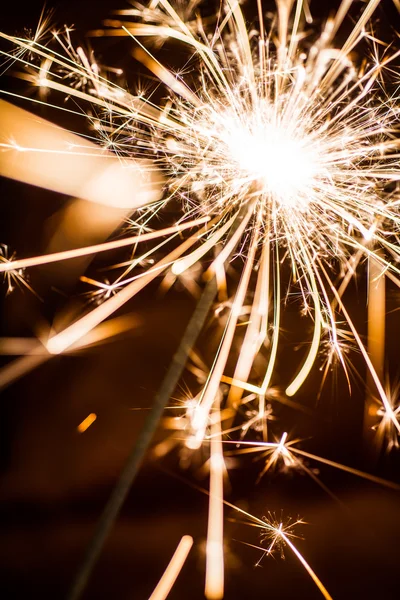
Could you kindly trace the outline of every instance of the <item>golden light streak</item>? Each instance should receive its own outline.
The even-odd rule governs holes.
[[[97,416],[95,413],[91,413],[78,425],[77,430],[80,433],[84,433],[94,422],[97,418]]]
[[[169,254],[158,262],[155,266],[139,279],[135,279],[115,295],[61,332],[51,337],[47,343],[47,349],[50,354],[58,354],[64,351],[75,343],[112,314],[122,306],[135,295],[179,257],[183,252],[196,242],[198,238],[198,234],[192,236]]]
[[[210,467],[209,508],[206,550],[206,566],[205,597],[209,600],[219,600],[223,598],[224,594],[224,559],[223,536],[223,479],[225,466],[222,447],[220,422],[219,421],[212,424],[212,434],[218,434],[211,438],[210,446],[211,450],[209,463]],[[219,401],[217,400],[215,404],[218,411],[219,409]]]
[[[376,260],[375,256],[370,256],[369,261],[368,284],[368,335],[367,348],[371,363],[380,380],[383,381],[384,375],[385,345],[386,289],[386,283],[385,270],[381,262]],[[372,427],[377,421],[372,417],[370,412],[371,406],[376,403],[371,394],[371,390],[367,388],[364,416],[364,423],[366,442],[370,442]],[[368,387],[374,383],[370,375],[368,378]],[[378,249],[376,252],[381,253]]]
[[[37,339],[4,338],[0,339],[0,353],[7,355],[22,354],[21,358],[15,360],[0,369],[0,390],[6,387],[47,361],[51,359],[53,355],[49,353],[44,340],[44,334]],[[137,320],[128,315],[115,318],[100,324],[78,340],[68,348],[68,352],[78,351],[88,347],[105,341],[137,326]]]
[[[279,253],[277,248],[276,251],[276,261],[277,269],[275,281],[275,298],[274,305],[275,303],[274,318],[274,328],[271,346],[271,351],[268,364],[262,385],[259,391],[260,395],[264,396],[270,384],[277,355],[279,336],[279,332],[281,313],[281,287],[279,269]]]
[[[47,352],[38,352],[35,348],[33,351],[29,351],[26,355],[19,358],[8,364],[0,369],[0,390],[24,376],[34,369],[45,363],[50,357]]]
[[[188,535],[184,535],[180,541],[165,571],[153,592],[149,598],[149,600],[165,600],[172,588],[185,562],[193,544],[193,538]]]
[[[234,215],[225,225],[217,229],[200,247],[190,254],[174,262],[174,263],[171,269],[174,275],[180,275],[203,257],[226,233],[232,225],[237,215]]]
[[[45,265],[54,262],[73,259],[78,257],[90,255],[140,243],[186,230],[208,222],[210,217],[203,217],[195,220],[179,224],[157,231],[145,233],[127,238],[112,241],[81,248],[73,249],[50,254],[45,254],[34,257],[9,261],[0,264],[0,273],[20,269],[41,265]]]
[[[247,381],[249,376],[254,359],[262,344],[267,336],[267,330],[269,299],[268,297],[269,289],[269,243],[263,249],[260,261],[260,265],[257,280],[255,295],[250,314],[250,322],[246,332],[242,347],[232,380]],[[236,408],[242,395],[242,388],[232,385],[227,400],[227,405]],[[264,412],[260,407],[260,414]],[[275,352],[272,349],[271,355]]]
[[[78,350],[99,343],[132,329],[138,325],[138,319],[130,315],[119,316],[100,324],[70,349],[71,351]],[[42,354],[49,355],[45,345],[40,342],[41,337],[46,337],[38,335],[38,339],[32,338],[4,337],[0,339],[0,354],[7,355]]]
[[[312,282],[313,298],[315,310],[314,312],[315,316],[314,329],[313,337],[310,349],[306,359],[299,373],[286,390],[286,395],[290,397],[294,395],[305,381],[316,359],[320,344],[320,340],[322,321],[320,303],[320,298],[314,278],[312,276]]]
[[[322,265],[320,265],[321,270],[322,270],[337,301],[341,311],[342,311],[352,331],[354,337],[363,356],[369,372],[376,387],[385,409],[388,415],[396,429],[400,434],[400,424],[397,419],[383,387],[375,370],[370,358],[352,321],[344,305],[332,283],[326,271]]]
[[[250,250],[243,270],[241,279],[237,289],[227,325],[216,357],[199,402],[204,413],[209,414],[216,398],[223,373],[229,354],[238,320],[243,304],[249,283],[255,257],[257,246],[259,232],[256,228],[250,247]],[[254,210],[251,205],[249,211]]]
[[[201,106],[200,102],[196,95],[181,82],[174,77],[171,73],[150,55],[143,46],[134,50],[133,55],[136,59],[143,63],[154,75],[175,93],[185,98],[194,105]],[[128,30],[125,31],[129,34]]]
[[[252,215],[251,211],[247,211],[238,227],[231,237],[230,240],[225,243],[221,251],[207,270],[204,275],[204,278],[207,279],[211,278],[213,273],[218,273],[224,266],[231,255],[233,250],[244,233],[248,225]]]
[[[290,540],[286,534],[280,529],[279,534],[295,555],[301,563],[312,579],[320,591],[323,596],[326,600],[333,600],[332,596],[329,593],[323,584],[314,571],[302,555]]]
[[[382,485],[386,487],[389,487],[397,491],[400,491],[400,485],[365,472],[322,457],[311,454],[298,448],[291,447],[291,452],[310,458],[327,465],[347,472],[351,474],[371,481],[379,485]]]
[[[0,174],[4,176],[75,197],[117,208],[133,208],[157,201],[161,196],[162,176],[143,162],[123,161],[92,143],[22,109],[0,99]],[[42,168],[44,155],[47,168]]]
[[[296,547],[290,540],[288,535],[285,531],[282,522],[278,526],[274,526],[267,521],[262,520],[258,518],[246,511],[227,501],[224,501],[224,504],[232,508],[245,516],[250,520],[250,524],[254,524],[255,526],[268,532],[271,536],[273,541],[281,539],[288,545],[312,579],[326,600],[334,600],[314,571]],[[256,546],[253,546],[265,552],[269,552],[264,548]],[[271,552],[271,545],[269,550]]]

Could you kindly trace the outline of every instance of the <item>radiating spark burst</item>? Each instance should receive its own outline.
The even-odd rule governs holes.
[[[265,529],[261,531],[260,538],[261,544],[267,543],[268,547],[265,554],[271,554],[277,550],[283,559],[284,555],[284,546],[285,548],[283,534],[287,537],[299,537],[293,532],[298,525],[304,524],[304,521],[300,519],[294,520],[288,516],[284,524],[282,520],[282,514],[280,519],[277,519],[276,514],[269,513],[267,517],[263,517],[263,521],[265,521],[266,525]],[[257,564],[259,564],[262,559],[260,559]]]
[[[212,38],[205,44],[199,22],[196,34],[166,1],[154,3],[155,13],[143,11],[144,22],[112,21],[113,28],[101,31],[101,35],[125,35],[134,38],[136,56],[169,87],[170,99],[160,108],[140,93],[134,97],[102,77],[97,63],[91,63],[81,48],[74,52],[69,38],[67,59],[30,40],[29,49],[35,48],[40,59],[39,74],[30,76],[34,83],[92,102],[104,112],[96,127],[118,154],[152,155],[166,174],[169,191],[164,203],[178,197],[186,215],[209,214],[213,220],[202,244],[190,253],[173,261],[172,274],[181,275],[203,257],[217,242],[226,240],[222,251],[209,268],[208,273],[221,271],[243,236],[247,239],[242,251],[245,263],[243,277],[229,315],[227,328],[231,333],[249,290],[251,270],[257,269],[256,292],[235,379],[247,382],[253,357],[257,355],[267,334],[269,302],[265,290],[271,277],[271,264],[277,263],[274,275],[277,279],[282,254],[291,261],[293,277],[303,296],[303,312],[314,318],[314,333],[309,353],[296,378],[287,387],[287,393],[292,396],[303,383],[317,355],[322,328],[343,363],[332,301],[339,302],[330,292],[320,263],[340,262],[347,266],[356,251],[372,256],[389,271],[399,273],[392,256],[397,258],[398,194],[387,193],[388,185],[399,180],[396,94],[386,96],[380,80],[399,53],[388,49],[380,62],[373,52],[369,65],[357,71],[348,54],[366,36],[365,25],[378,1],[370,2],[343,48],[336,50],[331,42],[345,15],[345,2],[334,19],[328,21],[318,39],[310,42],[301,27],[304,4],[297,1],[291,31],[289,25],[290,3],[278,2],[278,43],[274,43],[274,25],[268,33],[260,16],[260,35],[253,49],[240,8],[228,2]],[[186,81],[166,69],[140,43],[141,36],[178,39],[200,58],[199,81]],[[258,393],[262,397],[271,378],[276,355],[280,313],[280,284],[275,280],[273,338],[266,377]],[[215,374],[208,385],[213,391],[223,373],[232,335],[225,336],[216,360]],[[60,332],[50,343],[64,350],[67,333]],[[240,386],[233,386],[228,404],[241,397]],[[29,42],[4,36],[23,50]],[[106,300],[116,288],[108,283],[103,295]],[[388,258],[374,251],[377,244],[388,252]],[[390,415],[389,404],[383,390],[379,390]],[[123,14],[137,17],[137,9]],[[130,283],[122,277],[121,284]]]
[[[332,597],[312,568],[291,540],[290,538],[297,537],[293,531],[296,525],[300,525],[305,523],[300,519],[294,521],[289,517],[284,523],[282,519],[277,520],[274,514],[269,513],[268,517],[260,519],[232,504],[224,502],[229,506],[246,517],[248,525],[261,529],[261,542],[268,541],[270,547],[266,548],[245,542],[242,542],[246,545],[262,551],[262,555],[256,564],[259,565],[264,556],[272,553],[275,548],[279,549],[282,555],[284,545],[288,546],[303,566],[322,594],[325,600],[332,600]]]
[[[400,446],[398,433],[390,414],[388,414],[385,408],[380,405],[376,398],[373,398],[374,402],[370,404],[369,409],[373,416],[377,417],[378,421],[373,428],[376,433],[377,441],[379,450],[383,447],[389,453],[393,448],[398,449]],[[397,385],[386,385],[386,391],[393,414],[398,421],[400,421],[400,404],[399,402],[400,386],[398,382]]]
[[[33,290],[28,282],[27,275],[24,268],[15,267],[8,269],[3,272],[4,279],[6,283],[7,290],[7,294],[10,294],[17,287],[24,287],[33,292]],[[16,253],[9,250],[8,246],[4,244],[0,244],[0,265],[10,265],[14,263],[16,259]]]
[[[368,261],[370,269],[369,298],[382,311],[385,296],[373,293],[374,285],[388,277],[400,287],[399,210],[399,117],[396,63],[400,52],[379,42],[367,25],[381,0],[368,0],[344,44],[336,42],[338,33],[351,8],[352,0],[343,0],[337,12],[320,29],[314,28],[306,0],[276,0],[277,15],[264,19],[262,0],[258,0],[258,31],[248,29],[241,7],[233,0],[224,1],[217,15],[201,18],[201,1],[173,6],[166,0],[153,0],[148,7],[136,6],[118,13],[120,18],[105,22],[105,28],[91,32],[92,37],[127,37],[132,43],[132,54],[165,86],[168,98],[159,103],[143,88],[132,94],[110,79],[114,70],[99,65],[91,54],[72,44],[70,30],[52,35],[61,47],[54,51],[38,38],[26,39],[0,34],[13,48],[3,56],[27,67],[20,77],[39,87],[47,102],[59,92],[81,108],[62,108],[87,116],[102,144],[67,142],[53,153],[68,156],[90,156],[94,166],[116,154],[122,166],[152,180],[157,172],[164,173],[165,195],[154,192],[128,207],[140,207],[133,221],[139,237],[145,238],[150,229],[165,239],[119,266],[123,271],[112,283],[91,280],[102,303],[47,341],[49,355],[67,352],[155,278],[163,274],[166,287],[175,279],[183,278],[214,252],[204,279],[217,278],[224,317],[223,331],[215,356],[200,391],[186,408],[185,423],[189,425],[185,444],[196,448],[209,438],[217,458],[209,463],[212,486],[222,494],[223,458],[219,448],[223,434],[237,429],[235,421],[243,414],[244,392],[253,396],[258,405],[251,415],[258,428],[270,415],[266,398],[273,382],[279,346],[283,299],[293,293],[301,296],[301,313],[314,322],[310,347],[293,380],[287,383],[286,396],[296,395],[318,358],[321,345],[329,350],[323,380],[335,359],[346,368],[345,351],[352,344],[362,354],[379,398],[382,414],[381,429],[400,431],[398,410],[382,385],[382,351],[378,357],[367,350],[344,304],[343,294],[362,260]],[[287,467],[300,462],[286,438],[271,444],[265,425],[261,429],[269,456],[266,470],[281,459]],[[180,43],[186,66],[175,72],[164,66],[150,49],[170,42]],[[0,141],[3,155],[54,152],[46,146],[36,147],[11,136]],[[93,201],[94,192],[99,193],[105,178],[95,178],[95,187],[41,182],[38,174],[37,183],[58,190],[78,189],[83,197]],[[175,232],[155,225],[164,218],[165,206],[179,204],[180,213]],[[211,540],[221,568],[221,503],[210,500],[210,523],[217,513],[219,539]],[[227,272],[231,263],[241,274],[232,298],[227,293]],[[237,325],[244,333],[233,374],[227,372],[228,357],[236,352]],[[221,597],[223,585],[219,568],[216,582],[208,579],[208,597]],[[262,377],[254,381],[252,367],[260,355],[267,360]],[[194,220],[201,228],[170,249],[173,243]],[[358,64],[354,58],[354,49],[369,44],[368,57]],[[51,256],[51,262],[81,255],[86,250],[79,249]],[[0,162],[0,173],[19,178],[8,161]],[[11,260],[0,265],[1,272],[12,273],[19,267]],[[26,260],[26,267],[46,263],[46,256]],[[283,263],[289,263],[292,277],[286,281]],[[109,192],[98,201],[113,206]],[[221,392],[221,382],[230,383],[228,395]],[[278,535],[291,545],[282,527]],[[380,327],[378,345],[385,332]]]
[[[91,285],[95,288],[85,293],[85,294],[89,301],[96,304],[100,304],[105,301],[109,298],[117,293],[117,289],[115,285],[110,283],[106,277],[102,282],[94,280],[83,275],[80,280]]]

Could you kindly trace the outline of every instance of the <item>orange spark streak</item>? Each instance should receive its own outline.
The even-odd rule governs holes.
[[[198,240],[200,232],[192,236],[162,259],[149,271],[144,276],[139,279],[135,279],[118,293],[59,333],[50,338],[47,344],[48,351],[52,354],[60,354],[80,339],[121,307],[156,277]]]
[[[95,413],[91,413],[78,425],[77,430],[80,433],[84,433],[94,422],[97,418],[97,416]]]
[[[166,569],[156,587],[148,600],[165,600],[174,584],[185,562],[193,544],[193,538],[188,535],[184,535],[180,541]]]
[[[288,537],[284,532],[280,530],[279,534],[284,540],[299,560],[309,574],[312,579],[326,600],[333,600],[332,596],[329,593],[309,564],[307,562],[302,555],[292,543]]]
[[[219,600],[223,598],[224,592],[224,563],[223,540],[223,485],[224,463],[221,436],[220,418],[212,425],[212,430],[216,430],[217,437],[211,438],[210,477],[209,502],[209,509],[206,554],[206,572],[205,595],[208,600]],[[217,398],[216,404],[219,410],[219,402]]]

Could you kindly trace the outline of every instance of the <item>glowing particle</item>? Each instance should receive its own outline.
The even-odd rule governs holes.
[[[80,433],[84,433],[94,422],[97,418],[97,416],[95,413],[91,413],[78,425],[77,430]]]

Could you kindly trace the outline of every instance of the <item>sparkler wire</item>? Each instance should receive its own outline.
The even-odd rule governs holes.
[[[185,367],[189,354],[197,339],[202,329],[217,292],[217,284],[214,276],[207,283],[184,333],[168,370],[155,397],[153,407],[147,418],[107,503],[99,520],[94,534],[87,548],[86,553],[67,596],[67,600],[79,600],[87,585],[88,581],[106,540],[118,516],[120,510],[134,481],[166,406],[172,395]]]

